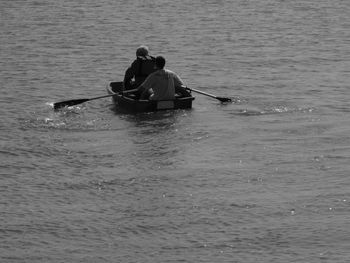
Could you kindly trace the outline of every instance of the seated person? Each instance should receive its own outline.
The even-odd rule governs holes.
[[[125,94],[132,93],[136,93],[141,94],[141,99],[158,100],[171,100],[175,99],[175,93],[180,93],[184,98],[192,95],[186,90],[183,82],[177,74],[169,70],[164,68],[166,62],[164,57],[158,56],[155,60],[155,67],[156,71],[150,74],[142,84],[136,89],[123,92]]]
[[[149,51],[147,46],[140,46],[136,51],[136,58],[128,69],[126,70],[123,83],[124,83],[124,88],[125,90],[134,89],[138,87],[148,76],[150,74],[155,71],[155,57],[149,55]]]

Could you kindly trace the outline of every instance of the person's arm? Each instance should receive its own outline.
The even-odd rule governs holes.
[[[138,88],[129,90],[122,91],[122,94],[127,94],[137,92],[141,87],[140,85]]]
[[[181,78],[175,73],[173,73],[174,81],[174,86],[177,87],[185,86],[185,85]]]
[[[144,81],[140,86],[140,87],[142,86],[144,90],[145,91],[146,91],[152,88],[153,85],[155,80],[152,72]]]
[[[174,74],[174,80],[175,92],[180,94],[184,97],[190,97],[191,95],[191,93],[185,88],[187,88],[185,84],[179,76],[175,73]]]
[[[123,90],[123,94],[127,94],[135,92],[142,90],[143,92],[147,91],[152,87],[153,79],[150,74],[150,76],[148,76],[144,82],[139,86],[135,89],[124,91]]]
[[[126,70],[124,78],[124,84],[126,83],[130,83],[130,82],[136,74],[138,68],[138,64],[139,64],[138,60],[135,60],[127,70]]]
[[[134,75],[131,67],[130,67],[126,70],[125,74],[124,79],[123,83],[124,81],[124,85],[126,83],[129,83],[132,79]]]

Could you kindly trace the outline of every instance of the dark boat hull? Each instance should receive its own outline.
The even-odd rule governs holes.
[[[146,100],[136,100],[130,97],[120,94],[123,88],[123,82],[111,82],[106,89],[109,94],[116,94],[112,98],[114,105],[119,108],[128,112],[136,113],[143,112],[148,112],[164,110],[179,109],[188,109],[192,108],[192,101],[195,99],[192,96],[188,97],[177,98],[173,100],[156,101]]]

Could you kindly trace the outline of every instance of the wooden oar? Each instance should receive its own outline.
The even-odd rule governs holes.
[[[222,102],[231,102],[232,100],[231,98],[225,97],[219,97],[205,92],[198,90],[186,87],[186,89],[187,89],[194,92],[204,95],[214,98]]]
[[[89,101],[98,99],[103,98],[114,96],[117,94],[108,94],[110,95],[106,95],[92,98],[84,99],[78,99],[68,100],[60,102],[57,102],[53,105],[55,110],[56,110],[63,107],[76,105],[79,104]]]

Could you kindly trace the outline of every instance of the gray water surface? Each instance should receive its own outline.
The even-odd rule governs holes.
[[[13,0],[0,2],[0,83],[1,87],[0,150],[0,262],[10,262],[311,262],[347,262],[350,257],[349,192],[350,150],[349,94],[350,64],[350,3],[344,0],[324,0],[180,1],[94,1]],[[148,45],[152,54],[166,56],[168,68],[179,74],[189,87],[220,96],[233,97],[233,103],[222,104],[217,100],[196,93],[192,110],[170,111],[133,115],[116,112],[109,98],[92,101],[56,113],[52,108],[53,102],[76,98],[90,98],[106,94],[105,87],[109,82],[121,80],[125,70],[135,57],[135,49],[142,44]]]

